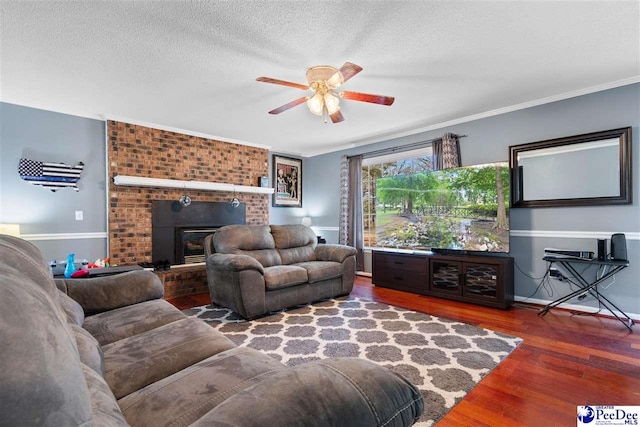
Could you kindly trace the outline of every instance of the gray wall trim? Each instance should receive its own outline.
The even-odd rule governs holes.
[[[601,231],[566,231],[544,230],[510,230],[510,237],[529,237],[536,238],[541,237],[564,238],[609,239],[610,239],[612,234],[617,233],[624,233],[627,240],[640,240],[640,232]]]
[[[598,309],[591,306],[580,305],[574,304],[568,304],[564,303],[559,306],[560,309],[573,310],[587,313],[596,311]],[[521,302],[545,306],[553,301],[551,300],[540,299],[515,296],[514,298],[516,302]],[[640,313],[634,313],[626,312],[625,314],[634,320],[640,320]],[[603,309],[599,314],[606,316],[610,316],[610,313],[606,310]],[[624,314],[616,310],[612,311],[620,317],[624,318]]]
[[[21,238],[25,240],[32,241],[61,240],[68,240],[91,239],[107,239],[109,233],[105,232],[86,232],[84,233],[61,233],[39,234],[21,234]]]

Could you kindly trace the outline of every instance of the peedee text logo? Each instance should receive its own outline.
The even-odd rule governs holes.
[[[635,426],[639,425],[640,419],[640,406],[579,406],[577,413],[578,426]]]

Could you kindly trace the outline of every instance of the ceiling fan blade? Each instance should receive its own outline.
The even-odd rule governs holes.
[[[277,79],[266,77],[257,77],[256,81],[275,84],[291,87],[297,88],[302,90],[306,90],[310,88],[306,85],[296,83]]]
[[[309,97],[302,97],[297,99],[279,107],[273,110],[269,111],[269,114],[278,114],[296,106],[305,102],[306,102]]]
[[[344,99],[359,101],[364,102],[373,103],[387,106],[392,105],[395,99],[394,97],[385,96],[379,95],[356,92],[343,91],[339,93],[339,96]]]
[[[355,64],[349,62],[345,62],[341,68],[331,77],[327,80],[327,84],[332,87],[336,88],[357,74],[362,71],[362,67]]]
[[[340,110],[338,110],[332,114],[330,114],[330,117],[333,123],[338,123],[344,121],[344,118]]]

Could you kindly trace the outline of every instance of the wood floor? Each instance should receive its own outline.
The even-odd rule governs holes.
[[[577,405],[640,405],[640,325],[634,325],[632,334],[617,320],[605,317],[573,316],[568,311],[555,309],[540,318],[537,314],[538,307],[517,305],[506,311],[429,297],[372,286],[370,279],[358,276],[352,295],[471,324],[523,338],[524,342],[490,373],[458,404],[438,423],[438,427],[457,426],[576,426]],[[201,294],[168,300],[181,309],[210,303],[208,295]]]

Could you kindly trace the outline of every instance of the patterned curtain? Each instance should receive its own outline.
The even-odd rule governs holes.
[[[449,133],[445,133],[440,140],[433,142],[434,170],[439,170],[457,167],[461,166],[461,159],[459,145],[459,140],[457,135]]]
[[[356,156],[349,158],[342,156],[341,161],[341,171],[340,176],[341,184],[339,230],[339,243],[349,245],[353,247],[357,250],[356,259],[356,268],[359,272],[364,270],[363,234],[364,234],[363,226],[362,187],[362,156]]]
[[[341,156],[340,171],[340,200],[339,223],[339,243],[346,245],[348,240],[348,211],[349,189],[349,161],[347,155]]]

